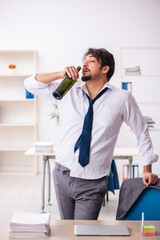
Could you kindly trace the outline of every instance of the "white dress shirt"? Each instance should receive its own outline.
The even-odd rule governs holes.
[[[59,124],[59,131],[60,138],[56,155],[56,161],[62,165],[70,169],[71,171],[70,176],[87,179],[97,179],[107,175],[109,175],[111,162],[112,161],[114,149],[123,120],[132,130],[136,136],[139,150],[140,158],[142,165],[148,165],[158,160],[158,156],[153,153],[153,148],[146,123],[134,98],[130,92],[123,90],[111,85],[107,82],[103,88],[107,87],[108,89],[100,98],[96,100],[93,106],[93,121],[91,141],[89,164],[83,167],[78,163],[79,149],[74,154],[74,146],[82,131],[83,123],[85,115],[88,111],[89,103],[88,99],[85,93],[89,95],[86,86],[84,82],[76,83],[74,85],[66,95],[60,100],[56,100],[51,93],[56,89],[59,84],[59,81],[55,81],[51,83],[47,84],[42,83],[36,80],[34,75],[24,80],[25,87],[28,91],[38,96],[41,96],[49,99],[58,105],[60,119]]]

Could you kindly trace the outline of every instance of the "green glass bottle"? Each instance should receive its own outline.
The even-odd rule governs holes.
[[[67,75],[60,84],[57,89],[53,92],[53,96],[58,100],[61,100],[64,95],[68,92],[71,87],[75,84],[76,80],[75,80],[71,78],[70,79],[68,75]],[[81,68],[79,65],[77,68],[78,72],[79,70],[80,72]]]

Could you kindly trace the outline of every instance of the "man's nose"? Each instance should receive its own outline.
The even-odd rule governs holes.
[[[86,60],[83,64],[83,68],[86,68],[88,65]]]

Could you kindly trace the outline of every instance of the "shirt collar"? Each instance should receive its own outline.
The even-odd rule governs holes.
[[[77,84],[76,89],[77,91],[82,90],[86,93],[88,94],[88,89],[87,91],[86,83],[85,82],[81,82]],[[113,86],[108,83],[110,82],[106,82],[101,90],[102,90],[107,87],[108,88],[111,90],[113,90]]]

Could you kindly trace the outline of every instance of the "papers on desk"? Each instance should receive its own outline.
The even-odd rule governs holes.
[[[19,238],[41,238],[48,237],[50,233],[50,215],[49,213],[39,214],[30,213],[18,211],[15,211],[9,226],[9,236]]]
[[[34,145],[35,152],[53,152],[53,142],[35,142]]]

